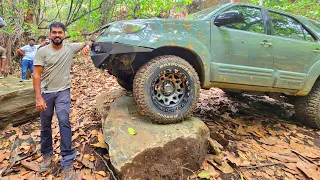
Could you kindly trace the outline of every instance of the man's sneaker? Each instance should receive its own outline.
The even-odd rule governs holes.
[[[62,169],[62,180],[73,180],[75,179],[73,169],[73,165],[68,166],[64,167]]]
[[[43,159],[42,163],[40,165],[40,170],[41,174],[42,172],[46,172],[50,167],[52,161],[52,157],[50,156],[44,156]]]
[[[0,79],[3,79],[4,77],[4,75],[0,74]]]

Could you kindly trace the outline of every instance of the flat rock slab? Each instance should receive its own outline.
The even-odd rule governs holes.
[[[198,170],[207,152],[209,131],[206,125],[200,120],[195,118],[191,118],[176,124],[163,125],[153,124],[147,117],[138,115],[137,107],[131,95],[123,91],[118,91],[100,95],[97,99],[97,108],[102,118],[102,125],[105,141],[109,146],[109,154],[111,162],[122,178],[127,180],[132,179],[184,179],[194,171]],[[133,128],[137,134],[132,135],[128,132],[128,128]]]
[[[20,79],[16,78],[5,78],[0,80],[0,129],[6,126],[11,123],[15,126],[35,119],[39,117],[39,113],[35,107],[35,96],[32,84],[32,81],[26,82],[20,82]]]

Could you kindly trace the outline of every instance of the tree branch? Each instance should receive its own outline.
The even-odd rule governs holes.
[[[92,10],[85,13],[75,18],[71,21],[66,24],[66,26],[68,26],[80,19],[85,16],[89,13],[90,13],[97,10],[101,8],[102,3],[100,3],[100,4],[97,8],[93,9]]]
[[[68,15],[66,21],[66,25],[68,23],[70,16],[71,11],[73,6],[73,0],[71,0],[71,2]]]

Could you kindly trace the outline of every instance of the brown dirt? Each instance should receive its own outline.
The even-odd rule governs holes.
[[[196,171],[202,162],[197,162],[195,160],[204,158],[206,151],[200,148],[201,146],[197,140],[193,139],[186,139],[180,138],[167,144],[161,148],[155,148],[145,151],[141,153],[133,159],[133,163],[128,164],[124,166],[121,170],[124,174],[121,179],[137,179],[141,178],[145,180],[176,180],[185,179],[192,174],[192,171]],[[199,154],[203,157],[194,157],[189,155],[192,154]],[[201,151],[204,153],[197,153]]]

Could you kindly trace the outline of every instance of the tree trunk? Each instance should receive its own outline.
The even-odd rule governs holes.
[[[12,40],[10,35],[7,43],[7,70],[9,71],[6,71],[10,73],[8,74],[12,74],[14,71],[14,69],[12,59]]]

